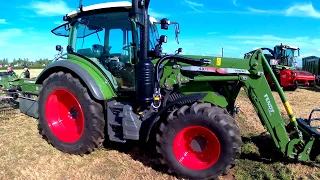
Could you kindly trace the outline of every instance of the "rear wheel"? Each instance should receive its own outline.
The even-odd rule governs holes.
[[[103,107],[98,103],[92,100],[86,89],[77,78],[75,78],[70,74],[66,74],[62,72],[51,74],[43,83],[38,100],[39,104],[39,128],[40,132],[46,140],[58,149],[64,152],[74,154],[83,154],[88,153],[101,146],[104,139],[104,127],[105,123],[103,117]]]
[[[199,179],[215,178],[227,172],[235,163],[235,159],[240,156],[241,138],[239,129],[230,115],[226,111],[219,107],[206,103],[197,103],[190,106],[185,106],[172,112],[169,116],[167,121],[163,122],[157,135],[157,151],[162,157],[161,162],[167,165],[170,172],[173,172],[184,178]]]

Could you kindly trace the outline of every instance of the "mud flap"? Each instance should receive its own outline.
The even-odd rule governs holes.
[[[20,97],[19,100],[19,106],[20,112],[27,115],[32,117],[36,119],[38,119],[39,115],[38,114],[38,104],[36,100],[23,97]]]

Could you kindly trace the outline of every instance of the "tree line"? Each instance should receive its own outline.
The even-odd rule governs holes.
[[[3,58],[5,59],[0,60],[0,65],[2,65],[2,67],[5,67],[5,65],[9,65],[17,67],[22,67],[26,65],[29,67],[41,67],[46,66],[52,62],[53,61],[46,58],[45,59],[31,60],[28,58],[17,58],[19,59],[14,58],[12,62],[10,62],[9,63],[8,58]]]

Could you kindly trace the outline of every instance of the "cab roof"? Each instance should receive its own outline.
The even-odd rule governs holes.
[[[128,1],[119,1],[117,2],[111,2],[95,4],[87,6],[85,6],[82,8],[83,12],[87,12],[91,11],[104,9],[117,8],[123,8],[128,9],[128,10],[132,8],[132,3]],[[79,8],[78,10],[75,10],[67,14],[68,17],[72,18],[76,16],[80,13],[80,12]],[[149,19],[151,23],[154,23],[158,21],[153,17],[149,16],[151,17]]]
[[[120,1],[118,2],[110,2],[97,4],[86,6],[85,6],[82,8],[83,12],[87,12],[97,10],[113,8],[120,8],[131,9],[132,5],[132,3],[128,1]],[[74,10],[66,15],[72,18],[76,16],[80,13],[80,10],[78,9],[79,10]]]

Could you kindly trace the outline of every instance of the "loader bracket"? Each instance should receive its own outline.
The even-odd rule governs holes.
[[[307,122],[311,127],[311,122],[315,120],[318,121],[320,120],[320,118],[312,118],[313,113],[317,111],[320,111],[320,108],[315,108],[317,109],[313,109],[311,112],[307,121]],[[320,126],[316,126],[316,127],[313,128],[319,128],[320,130]]]

